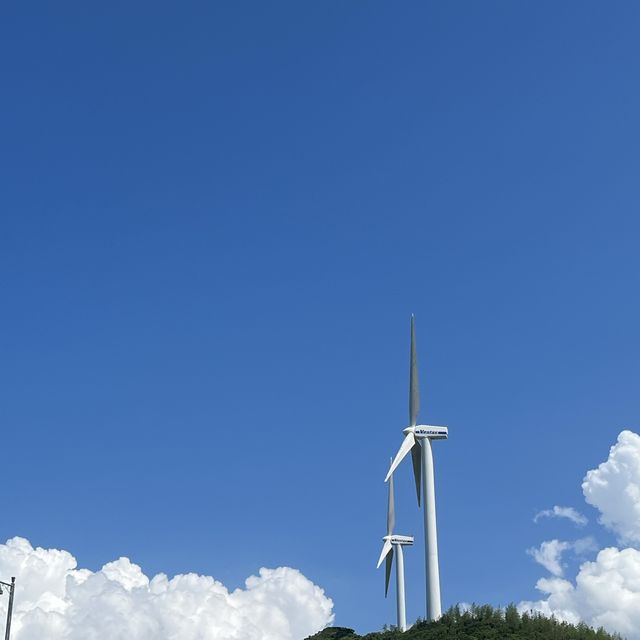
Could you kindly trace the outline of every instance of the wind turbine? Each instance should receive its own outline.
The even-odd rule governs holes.
[[[406,455],[411,451],[418,503],[421,504],[421,485],[424,500],[425,558],[426,572],[426,608],[428,620],[437,620],[441,615],[441,607],[436,516],[433,454],[431,440],[448,439],[448,428],[443,426],[417,425],[417,418],[419,411],[419,390],[415,334],[415,322],[412,314],[411,324],[409,415],[409,426],[403,430],[405,438],[388,472],[385,482],[391,478],[394,471]]]
[[[397,608],[397,626],[403,632],[407,630],[406,619],[405,596],[404,573],[403,545],[413,545],[414,537],[394,535],[393,531],[395,524],[395,514],[394,499],[393,476],[390,476],[389,488],[387,522],[387,534],[383,539],[384,543],[382,551],[378,561],[377,567],[378,569],[386,557],[385,576],[385,597],[387,597],[388,589],[394,554],[394,551],[397,557],[396,562],[396,586]]]

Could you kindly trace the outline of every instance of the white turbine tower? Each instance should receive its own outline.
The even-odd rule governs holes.
[[[411,451],[418,503],[420,506],[421,498],[421,479],[424,502],[425,556],[426,570],[426,611],[428,620],[437,620],[441,615],[441,606],[436,517],[433,454],[431,441],[448,438],[448,428],[443,426],[417,425],[417,418],[419,410],[419,389],[415,337],[415,325],[413,315],[411,321],[410,382],[409,405],[409,426],[404,429],[405,438],[390,468],[385,481],[389,480],[395,470],[405,456]]]
[[[383,538],[384,544],[377,566],[378,569],[386,557],[385,576],[385,597],[387,597],[390,576],[395,552],[396,558],[396,588],[397,610],[397,626],[402,632],[407,631],[406,618],[404,573],[403,545],[413,545],[414,537],[394,535],[393,531],[395,524],[395,514],[394,499],[393,476],[391,476],[389,484],[388,510],[387,517],[387,535]]]

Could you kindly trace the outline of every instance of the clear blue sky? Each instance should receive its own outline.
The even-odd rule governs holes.
[[[195,571],[213,575],[232,588],[261,566],[294,565],[335,599],[337,623],[369,631],[394,620],[394,600],[383,601],[383,573],[374,569],[385,525],[386,487],[381,481],[407,421],[409,315],[416,313],[424,420],[450,426],[450,440],[436,445],[443,605],[464,601],[502,603],[536,596],[532,585],[543,572],[524,551],[544,538],[574,536],[567,523],[531,523],[535,511],[561,503],[585,510],[579,484],[585,471],[602,461],[620,429],[637,425],[639,337],[640,6],[634,2],[578,2],[127,2],[5,3],[0,11],[1,92],[0,193],[0,416],[3,481],[0,536],[26,535],[34,544],[67,548],[88,568],[126,554],[150,573]],[[423,535],[408,463],[396,475],[398,533]],[[421,546],[406,552],[410,620],[423,612]],[[612,541],[594,526],[600,544]]]

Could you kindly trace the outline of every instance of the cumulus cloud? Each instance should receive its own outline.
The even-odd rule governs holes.
[[[534,518],[534,522],[538,522],[542,518],[565,518],[570,520],[576,525],[581,527],[586,525],[588,521],[586,517],[572,507],[564,507],[556,505],[551,509],[544,510],[537,513]]]
[[[532,609],[574,623],[581,621],[595,627],[603,627],[609,631],[620,633],[629,640],[640,640],[640,550],[632,547],[624,548],[613,547],[602,549],[594,560],[582,563],[574,580],[563,579],[562,555],[571,547],[577,555],[593,549],[595,543],[589,537],[572,543],[566,543],[555,540],[542,543],[539,548],[527,550],[533,557],[550,571],[553,576],[540,579],[535,586],[543,594],[540,600],[519,603],[520,610]],[[586,474],[582,486],[586,501],[600,511],[599,522],[617,534],[621,543],[633,545],[640,542],[640,435],[627,430],[620,433],[616,443],[611,448],[607,460]]]
[[[608,459],[595,469],[588,472],[582,484],[582,488],[586,501],[601,512],[600,522],[615,533],[623,544],[636,543],[640,542],[640,435],[627,430],[619,434],[617,442],[610,450]]]
[[[640,636],[640,551],[630,548],[620,550],[616,548],[608,548],[600,551],[595,561],[582,563],[574,584],[559,577],[540,579],[535,587],[547,597],[535,602],[524,602],[518,607],[522,610],[535,610],[574,623],[581,621],[595,627],[599,627],[618,632],[630,640],[637,640]]]
[[[244,588],[231,591],[212,577],[193,574],[178,575],[171,578],[161,573],[149,579],[140,568],[124,557],[107,564],[96,572],[78,568],[75,558],[65,550],[34,548],[26,539],[15,537],[0,546],[0,576],[17,576],[12,636],[16,640],[85,640],[90,637],[105,640],[251,640],[301,640],[331,623],[333,603],[321,589],[296,570],[290,568],[260,569],[259,575],[247,578]],[[0,599],[0,619],[6,615],[7,597]]]

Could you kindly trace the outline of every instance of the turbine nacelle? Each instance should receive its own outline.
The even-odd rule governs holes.
[[[383,541],[385,542],[389,541],[393,545],[405,545],[405,546],[414,544],[414,537],[410,536],[394,535],[388,536],[384,536]]]
[[[437,439],[448,439],[448,428],[445,426],[423,425],[417,425],[405,428],[402,432],[406,435],[413,433],[416,439],[427,438],[434,440]]]

